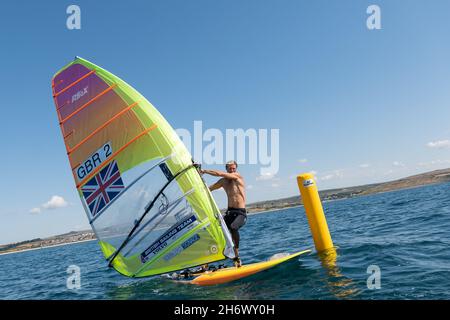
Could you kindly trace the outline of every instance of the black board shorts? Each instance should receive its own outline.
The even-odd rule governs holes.
[[[245,208],[228,208],[226,212],[225,213],[224,219],[227,226],[231,231],[236,231],[240,229],[246,223],[247,219],[247,212]]]

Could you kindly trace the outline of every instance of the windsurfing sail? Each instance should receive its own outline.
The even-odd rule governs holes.
[[[132,87],[111,73],[77,56],[74,60],[55,74],[52,80],[52,89],[58,117],[76,187],[90,223],[108,264],[123,275],[134,277],[151,276],[234,257],[232,240],[218,208],[209,190],[193,164],[191,156],[176,133],[156,108]]]

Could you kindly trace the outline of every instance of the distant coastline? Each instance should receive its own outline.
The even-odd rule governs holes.
[[[54,245],[42,246],[37,246],[32,248],[19,250],[14,250],[6,251],[4,252],[0,251],[0,257],[1,255],[5,255],[12,254],[22,252],[32,251],[50,248],[63,246],[73,244],[88,242],[98,240],[94,237],[93,239],[88,240],[84,240],[69,242],[65,242],[58,244]]]
[[[450,182],[450,167],[449,169],[437,170],[408,177],[388,182],[343,188],[334,189],[319,191],[320,198],[324,202],[345,199],[372,194],[382,193],[428,185]],[[95,234],[89,230],[83,231],[75,231],[43,239],[39,238],[5,245],[0,245],[0,255],[5,254],[34,250],[45,248],[96,240]],[[290,208],[302,206],[301,197],[298,195],[281,199],[263,201],[249,204],[247,208],[249,215],[274,211]]]
[[[4,245],[0,245],[0,255],[41,249],[46,248],[55,247],[64,245],[77,243],[96,240],[95,234],[89,230],[78,232],[74,231],[64,234],[42,239],[38,238],[26,241]]]
[[[435,184],[450,182],[450,168],[448,169],[436,170],[392,181],[365,185],[333,189],[319,191],[320,198],[323,202],[335,200],[346,199],[361,196],[388,192]],[[300,195],[296,195],[291,197],[273,200],[263,201],[250,204],[246,207],[249,213],[289,208],[298,206],[303,204],[302,203]]]

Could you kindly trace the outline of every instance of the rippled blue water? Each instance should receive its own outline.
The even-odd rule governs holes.
[[[0,256],[0,299],[450,299],[450,183],[323,203],[328,222],[338,254],[335,267],[327,267],[316,253],[286,263],[248,278],[227,284],[210,287],[199,287],[171,282],[161,277],[146,279],[128,279],[108,269],[95,241]],[[244,263],[261,261],[279,252],[293,252],[307,248],[314,248],[303,207],[251,215],[241,233],[241,252]],[[81,290],[70,290],[66,288],[67,268],[70,264],[81,267]],[[371,265],[377,265],[381,271],[381,288],[370,290],[367,285],[368,274],[366,269]]]

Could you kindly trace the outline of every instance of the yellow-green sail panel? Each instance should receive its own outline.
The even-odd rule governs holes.
[[[155,275],[233,257],[232,241],[215,202],[193,164],[191,156],[173,129],[159,112],[139,93],[124,81],[105,70],[81,58],[77,58],[57,72],[52,80],[52,88],[59,121],[76,187],[90,223],[98,238],[102,251],[112,267],[123,275],[139,277]]]

